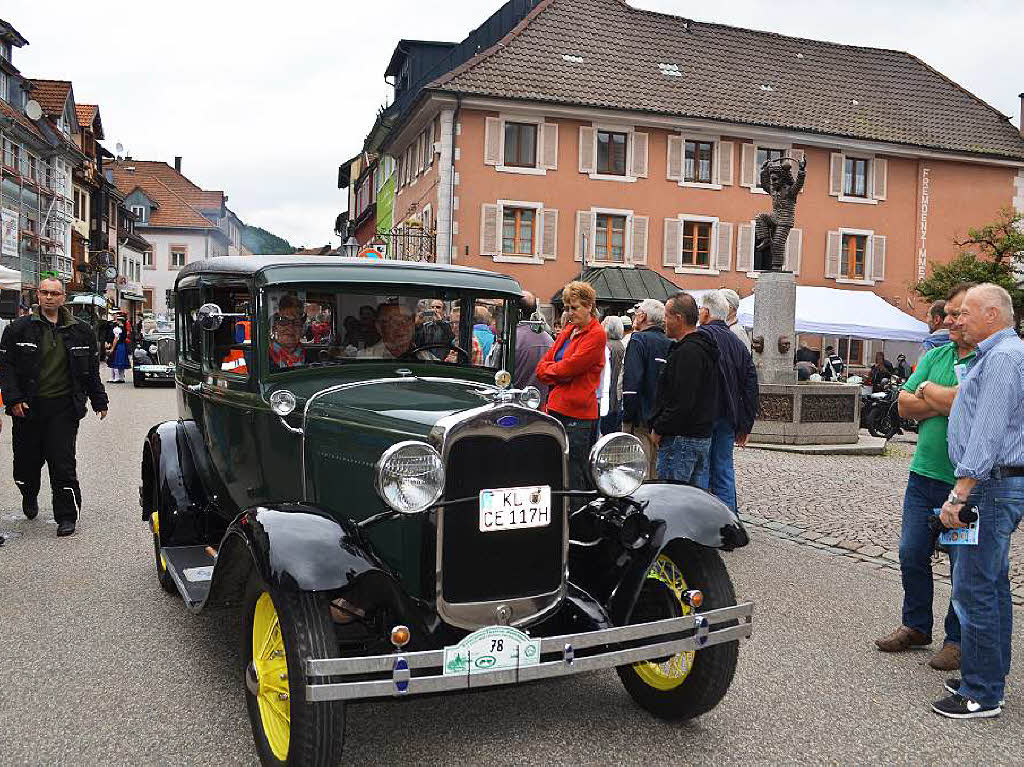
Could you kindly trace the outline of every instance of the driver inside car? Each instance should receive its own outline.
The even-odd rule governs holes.
[[[411,309],[403,304],[393,303],[385,303],[378,308],[375,323],[376,329],[380,336],[380,341],[358,353],[359,358],[376,359],[399,359],[414,349],[415,318]],[[425,349],[416,352],[415,357],[422,360],[433,360],[437,358]]]
[[[305,322],[303,305],[296,297],[289,295],[281,296],[273,321],[273,334],[269,346],[270,370],[275,371],[308,365],[306,349],[301,346],[301,338]]]

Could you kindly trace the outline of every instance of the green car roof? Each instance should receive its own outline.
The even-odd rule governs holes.
[[[327,256],[260,255],[256,256],[229,256],[212,258],[189,263],[178,274],[176,285],[187,277],[204,274],[235,275],[255,278],[256,283],[263,286],[283,283],[338,282],[349,282],[383,284],[416,284],[434,287],[447,287],[518,296],[522,294],[522,289],[517,281],[508,275],[456,265],[436,264],[390,260],[371,261],[367,259]]]

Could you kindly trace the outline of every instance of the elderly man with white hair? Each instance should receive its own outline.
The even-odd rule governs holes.
[[[731,331],[742,341],[749,352],[751,349],[751,342],[750,337],[745,329],[739,324],[737,314],[741,299],[737,292],[731,289],[724,288],[719,291],[729,305],[729,313],[726,319],[726,323]]]
[[[633,322],[633,332],[626,348],[623,366],[622,401],[623,421],[622,430],[638,437],[644,445],[648,459],[648,477],[655,478],[658,447],[651,438],[650,423],[655,413],[658,380],[665,366],[671,344],[664,330],[665,305],[661,302],[650,298],[640,302],[635,311]]]
[[[948,448],[956,482],[939,516],[943,525],[951,529],[967,526],[960,518],[961,510],[973,508],[977,513],[977,542],[950,547],[953,566],[953,605],[961,624],[961,677],[948,679],[944,685],[950,696],[933,703],[933,710],[944,717],[960,719],[994,717],[1000,715],[1006,677],[1010,666],[1013,609],[1008,575],[1010,538],[1024,514],[1024,344],[1015,332],[1012,299],[1006,290],[990,283],[969,289],[954,325],[967,342],[976,346],[976,356],[961,380],[949,417]]]
[[[733,454],[734,444],[744,446],[755,421],[758,403],[758,380],[750,352],[740,340],[729,328],[725,321],[729,314],[729,303],[720,291],[710,291],[704,295],[700,312],[700,326],[699,331],[711,337],[718,346],[718,379],[719,393],[713,428],[708,466],[698,485],[706,487],[733,511],[737,511]]]

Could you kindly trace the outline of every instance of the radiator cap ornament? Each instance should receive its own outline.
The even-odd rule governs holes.
[[[511,385],[512,377],[510,373],[506,370],[500,370],[495,375],[494,380],[497,387],[501,389],[506,389]]]

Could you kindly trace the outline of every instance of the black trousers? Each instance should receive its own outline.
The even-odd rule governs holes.
[[[593,488],[588,465],[590,451],[597,440],[598,419],[577,419],[553,412],[548,413],[560,421],[565,428],[569,447],[568,468],[570,489],[577,490],[589,490]],[[586,499],[573,499],[570,503],[570,509],[574,510],[586,504]]]
[[[25,418],[13,417],[13,466],[14,480],[25,498],[35,499],[39,492],[42,465],[46,462],[50,478],[54,519],[59,522],[64,520],[77,521],[82,501],[76,470],[76,442],[80,419],[76,414],[71,396],[48,399],[35,398]]]

